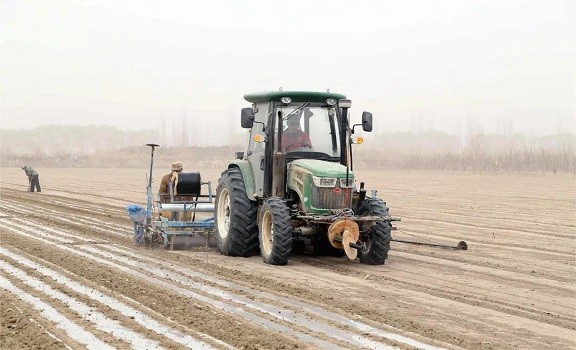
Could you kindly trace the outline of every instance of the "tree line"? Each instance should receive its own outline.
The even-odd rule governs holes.
[[[363,135],[365,143],[353,146],[356,167],[368,166],[388,169],[464,171],[498,173],[521,173],[556,172],[576,173],[576,139],[574,133],[563,133],[545,136],[530,136],[518,134],[486,134],[479,132],[457,135],[431,130],[414,132],[376,133]],[[72,126],[50,125],[28,130],[0,130],[0,146],[1,166],[18,166],[22,164],[32,164],[43,167],[146,167],[149,156],[149,149],[143,145],[153,142],[163,145],[157,161],[168,164],[175,159],[205,167],[221,165],[234,158],[234,151],[245,151],[248,140],[247,131],[231,137],[228,145],[214,146],[190,145],[190,140],[180,146],[173,138],[169,144],[164,135],[156,130],[127,131],[109,126]]]

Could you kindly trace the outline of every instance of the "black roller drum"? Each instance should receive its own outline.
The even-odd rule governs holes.
[[[182,172],[178,174],[178,182],[176,188],[178,195],[200,195],[201,187],[201,178],[200,173],[196,172],[186,173]]]

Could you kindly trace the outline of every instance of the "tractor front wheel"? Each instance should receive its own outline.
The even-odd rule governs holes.
[[[275,265],[286,265],[291,256],[293,240],[289,209],[284,201],[279,198],[271,197],[264,200],[263,204],[260,210],[259,231],[260,249],[265,263]]]
[[[364,242],[364,249],[359,251],[359,258],[361,263],[372,265],[380,265],[384,264],[390,250],[391,232],[392,227],[390,222],[386,221],[379,221],[360,228],[363,231],[368,231],[366,235],[365,232],[361,232],[361,238]],[[389,216],[389,210],[385,202],[376,198],[369,198],[364,200],[359,209],[359,215],[378,216]]]
[[[215,215],[216,239],[218,248],[223,255],[232,256],[241,256],[246,257],[251,256],[258,247],[258,229],[256,223],[258,206],[256,202],[251,200],[247,197],[243,178],[240,170],[236,168],[232,168],[223,172],[219,180],[215,201]]]

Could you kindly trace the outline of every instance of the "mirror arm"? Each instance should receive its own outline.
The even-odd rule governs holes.
[[[355,126],[360,126],[363,124],[355,124],[352,126],[351,133],[352,134],[354,134],[354,130]]]
[[[257,121],[253,121],[253,123],[258,124],[262,124],[262,132],[265,133],[266,131],[266,127],[264,123],[262,122]]]

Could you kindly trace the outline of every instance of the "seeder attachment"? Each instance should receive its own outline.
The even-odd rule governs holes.
[[[137,244],[146,245],[161,245],[166,249],[175,250],[199,247],[212,247],[216,246],[214,234],[214,207],[211,183],[201,181],[200,173],[193,173],[175,172],[169,187],[169,193],[159,194],[157,200],[153,202],[152,187],[152,174],[155,148],[160,146],[153,144],[146,144],[151,147],[150,172],[147,182],[147,205],[146,209],[136,205],[128,205],[126,208],[134,224],[134,239]],[[201,194],[203,186],[207,186],[208,194]]]

